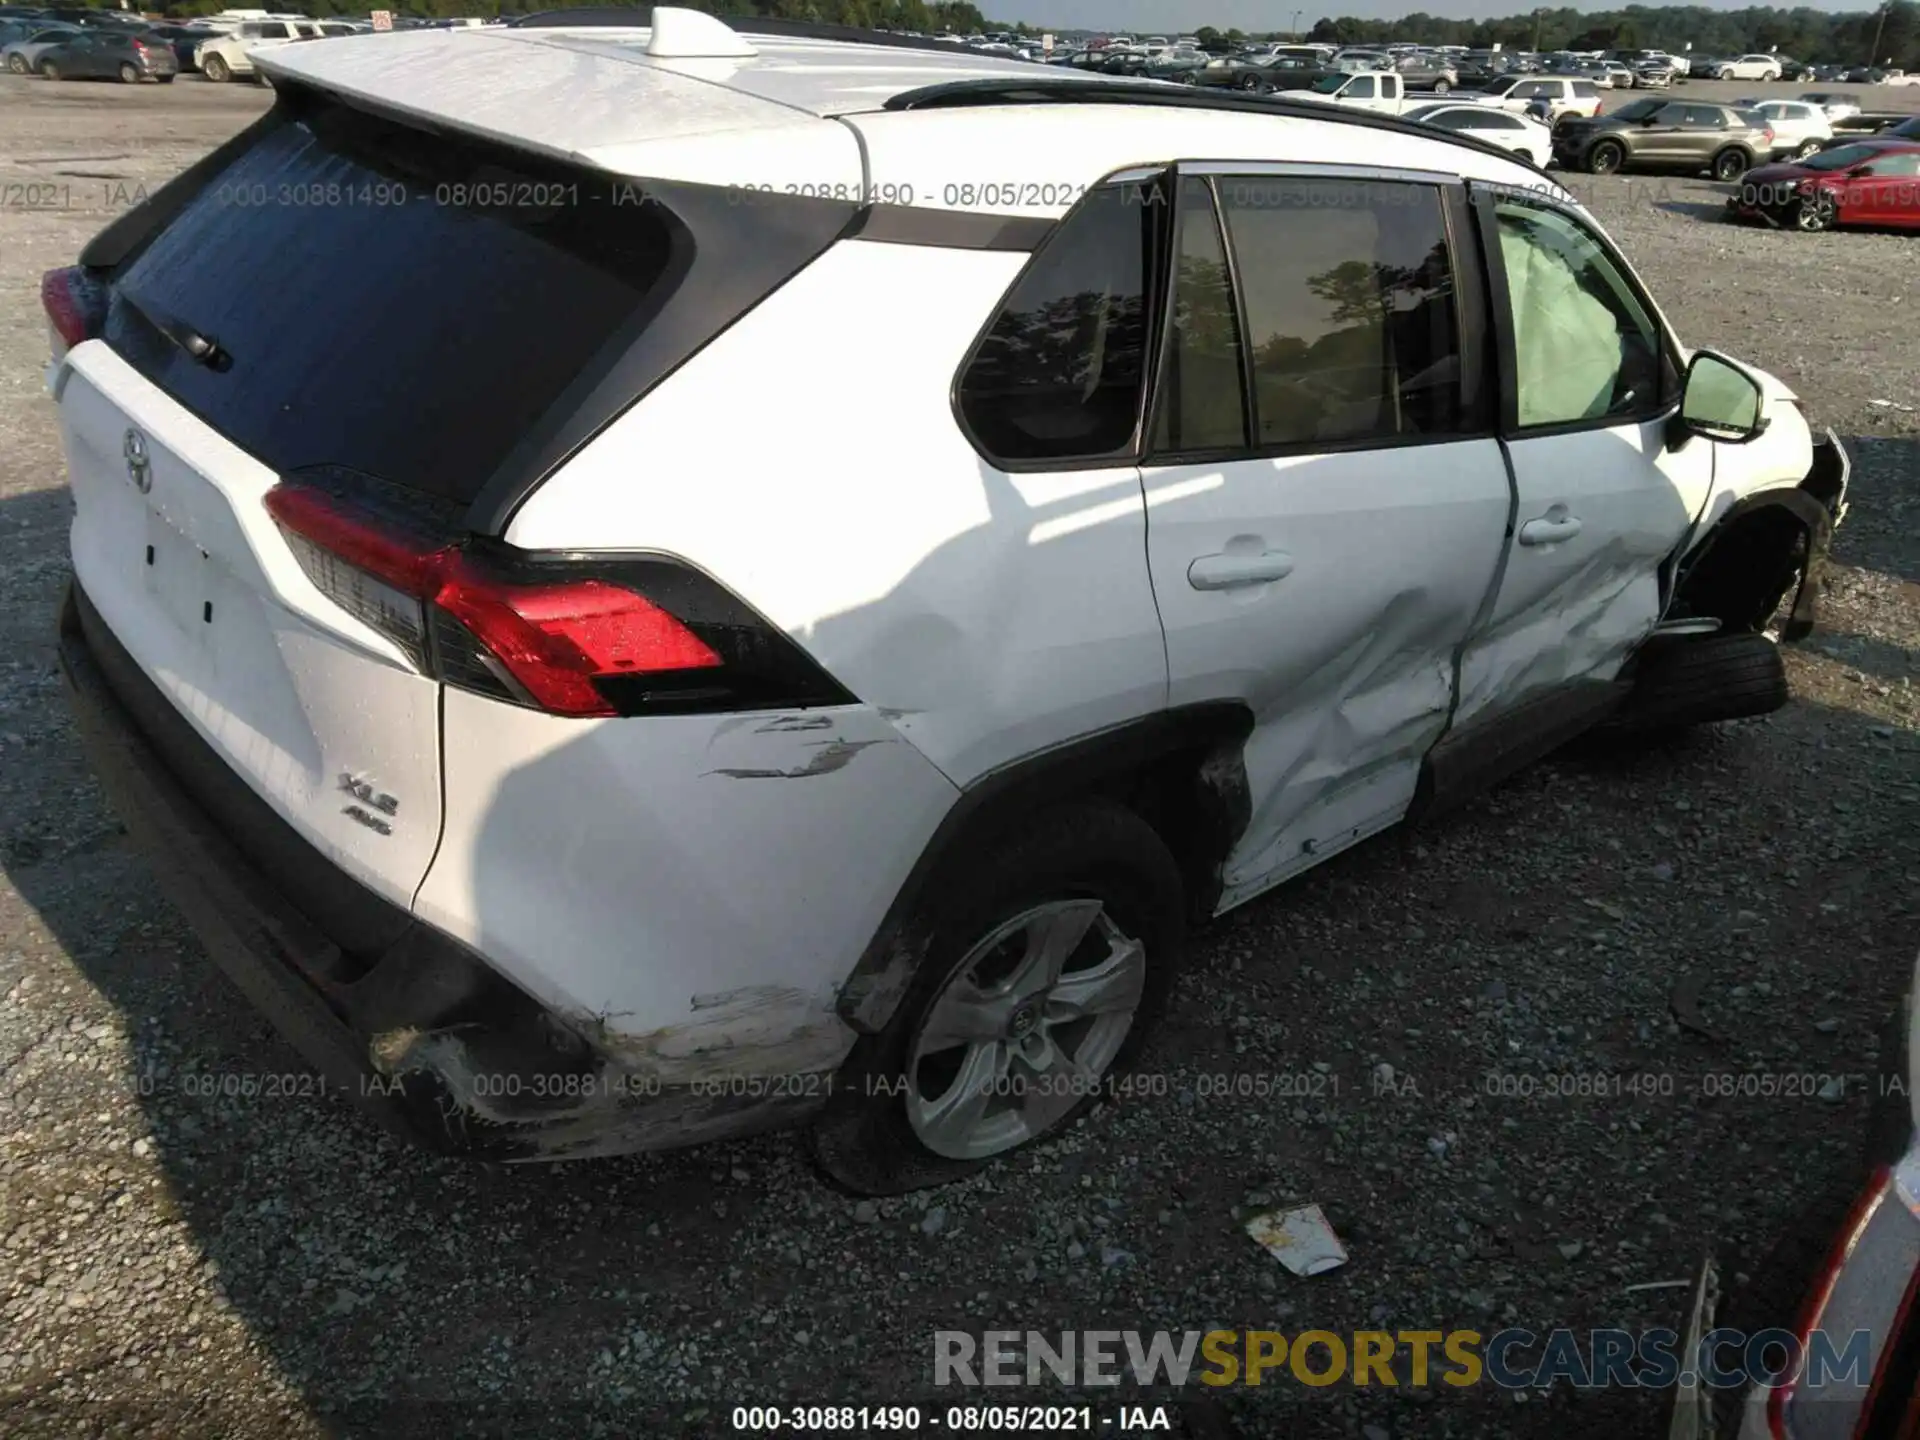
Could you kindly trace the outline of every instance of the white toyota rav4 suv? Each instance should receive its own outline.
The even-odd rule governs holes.
[[[1065,74],[918,45],[755,31],[663,7],[649,30],[549,20],[263,52],[278,91],[274,110],[106,230],[43,286],[76,515],[61,650],[97,770],[215,958],[315,1065],[424,1140],[513,1159],[674,1145],[807,1116],[826,1170],[868,1192],[932,1183],[1051,1132],[1115,1093],[1179,967],[1183,933],[1381,830],[1486,785],[1594,724],[1658,728],[1768,711],[1786,699],[1773,617],[1803,632],[1848,470],[1776,380],[1680,344],[1626,262],[1571,197],[1501,150],[1367,112]]]

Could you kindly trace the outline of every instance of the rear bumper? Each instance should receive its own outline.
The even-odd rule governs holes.
[[[250,860],[181,783],[181,746],[196,743],[217,759],[117,643],[75,581],[62,603],[58,649],[80,735],[103,789],[165,889],[223,971],[329,1085],[405,1137],[436,1151],[510,1160],[571,1158],[691,1144],[799,1120],[823,1104],[831,1080],[822,1076],[818,1092],[769,1093],[734,1083],[668,1086],[611,1061],[465,946],[411,917],[378,955],[345,957],[341,945]],[[356,886],[315,849],[304,860],[324,873],[301,892],[337,898],[340,884]],[[369,907],[387,903],[365,891],[359,901]],[[159,742],[135,716],[166,732]]]

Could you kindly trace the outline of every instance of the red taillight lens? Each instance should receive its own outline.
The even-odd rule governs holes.
[[[566,716],[608,716],[646,710],[692,710],[841,702],[850,698],[785,639],[706,577],[664,560],[547,561],[490,552],[401,513],[376,513],[325,488],[283,481],[264,501],[306,574],[331,600],[398,643],[423,671],[457,687]]]
[[[631,591],[597,580],[526,586],[504,585],[456,573],[462,568],[457,559],[449,568],[454,572],[432,597],[433,603],[461,622],[542,709],[569,716],[612,715],[618,711],[595,684],[597,678],[660,674],[721,666],[720,656],[675,617]]]
[[[65,347],[72,348],[100,334],[105,324],[108,297],[105,285],[83,267],[75,266],[46,271],[41,283],[42,304],[53,330]]]

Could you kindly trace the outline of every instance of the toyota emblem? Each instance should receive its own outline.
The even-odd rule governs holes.
[[[129,428],[125,433],[123,451],[129,479],[136,489],[143,494],[150,492],[152,481],[151,463],[144,437],[137,429]]]

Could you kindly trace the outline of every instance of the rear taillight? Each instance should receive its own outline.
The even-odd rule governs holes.
[[[422,671],[453,686],[559,715],[584,717],[846,703],[851,698],[784,635],[709,578],[675,561],[654,557],[540,556],[452,533],[400,507],[378,508],[336,487],[282,481],[265,499],[304,572],[327,597],[398,644]]]
[[[100,334],[104,328],[108,303],[108,291],[105,284],[84,267],[74,266],[44,272],[41,284],[42,303],[55,338],[62,349],[70,349]]]

